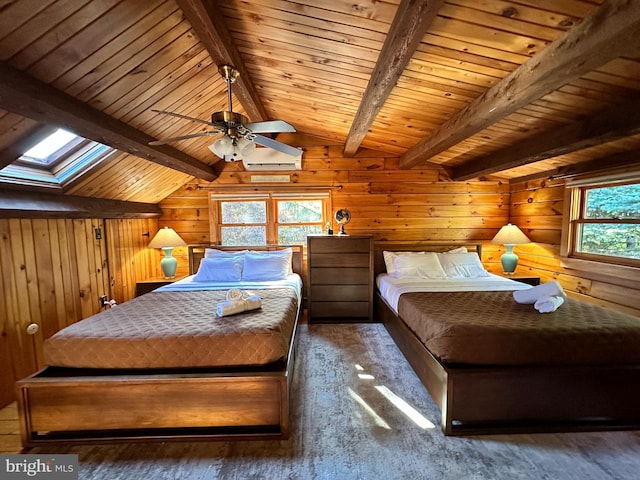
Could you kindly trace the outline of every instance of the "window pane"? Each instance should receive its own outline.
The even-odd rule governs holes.
[[[59,156],[56,154],[63,150],[68,146],[79,139],[76,135],[62,129],[58,129],[53,133],[23,154],[22,159],[41,163],[45,164],[49,164]]]
[[[266,201],[247,201],[245,202],[222,202],[221,205],[222,223],[225,224],[262,223],[266,223]]]
[[[622,219],[631,218],[640,218],[640,184],[634,184],[630,185],[625,185],[608,187],[596,188],[586,190],[585,214],[585,218],[618,218]]]
[[[581,241],[579,242],[578,251],[585,253],[640,259],[640,225],[610,224],[584,224],[582,227]]]
[[[266,245],[266,227],[262,226],[250,226],[246,227],[221,227],[222,244],[227,246],[250,245]]]
[[[312,234],[322,234],[322,227],[319,225],[299,225],[295,226],[278,226],[278,244],[306,244],[306,236]]]
[[[278,201],[278,223],[295,223],[318,222],[322,222],[322,200],[311,200],[295,201]]]

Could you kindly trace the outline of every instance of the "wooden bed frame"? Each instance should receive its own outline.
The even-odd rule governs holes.
[[[385,300],[376,292],[374,310],[376,320],[384,325],[440,409],[442,430],[447,435],[458,435],[500,433],[616,430],[640,428],[640,365],[582,366],[549,366],[495,367],[450,366],[440,363],[396,314]],[[427,243],[414,244],[378,242],[374,248],[374,267],[376,275],[386,271],[382,251],[445,251],[453,246]],[[464,245],[481,255],[480,245]]]
[[[201,369],[134,371],[66,369],[48,367],[16,383],[22,443],[25,447],[61,443],[92,443],[120,441],[223,439],[286,439],[289,435],[289,396],[294,365],[297,327],[302,305],[300,301],[286,361],[260,368]],[[302,246],[270,245],[257,247],[210,247],[227,250],[273,250],[291,247],[293,251],[293,270],[302,276]],[[195,272],[204,253],[205,246],[189,247],[190,272]]]

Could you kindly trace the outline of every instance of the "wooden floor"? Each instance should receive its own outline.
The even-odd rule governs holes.
[[[0,454],[20,453],[22,448],[20,440],[17,407],[16,401],[8,406],[0,410]]]

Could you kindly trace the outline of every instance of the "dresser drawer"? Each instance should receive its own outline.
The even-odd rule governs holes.
[[[370,257],[369,253],[344,253],[340,254],[330,253],[313,253],[312,262],[313,267],[362,267],[367,268],[369,267]]]
[[[323,284],[328,285],[347,285],[352,284],[361,285],[363,284],[368,285],[370,280],[370,272],[368,268],[318,268],[312,267],[309,272],[310,284],[314,286]]]
[[[313,301],[343,301],[347,300],[369,302],[369,285],[364,284],[362,285],[315,285],[313,291]]]
[[[369,317],[369,302],[357,302],[353,301],[335,302],[318,302],[312,301],[310,307],[310,317],[315,318],[365,317]]]
[[[313,237],[309,243],[310,248],[314,254],[317,253],[363,253],[370,254],[371,238],[340,236],[327,236],[325,237]]]

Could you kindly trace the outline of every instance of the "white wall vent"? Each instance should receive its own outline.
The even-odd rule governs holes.
[[[280,171],[301,170],[302,166],[302,157],[303,151],[301,150],[299,156],[293,156],[285,154],[269,148],[257,148],[247,157],[242,160],[244,166],[247,171]]]

